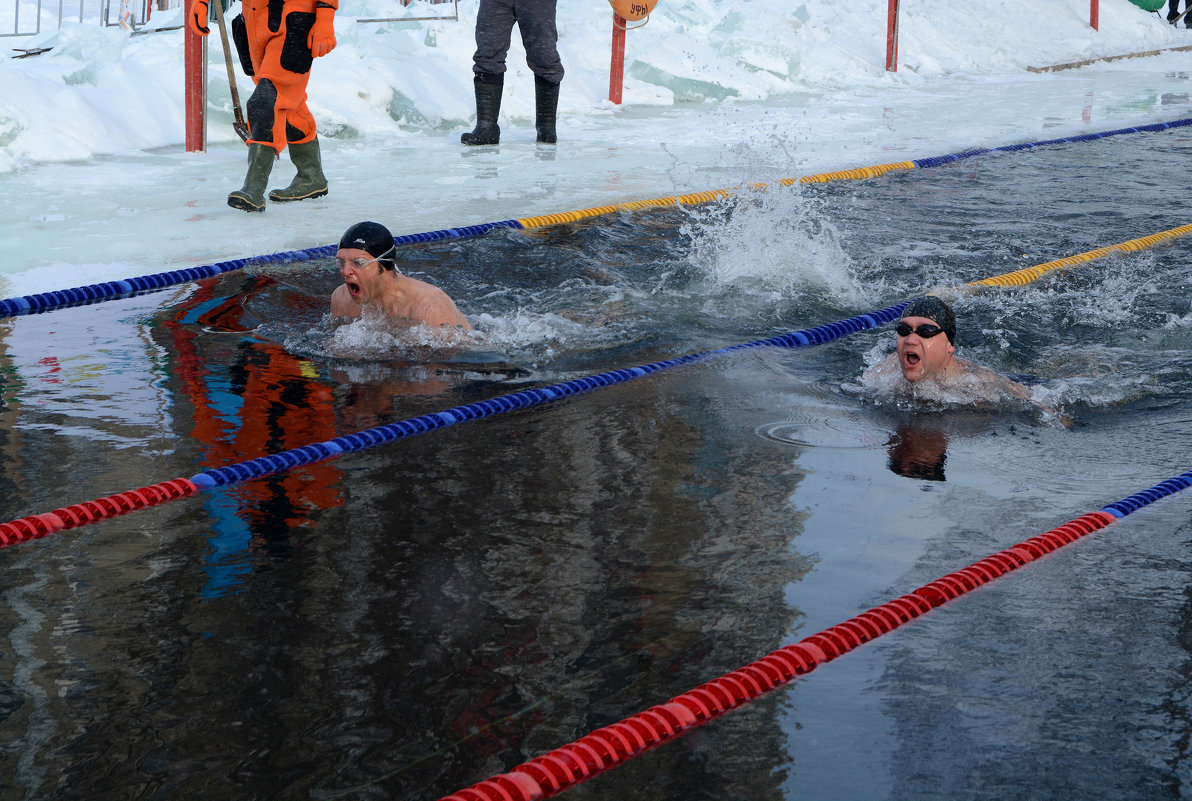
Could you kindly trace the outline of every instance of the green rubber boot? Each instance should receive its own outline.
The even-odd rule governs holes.
[[[269,194],[269,199],[278,202],[288,202],[320,197],[328,194],[328,183],[322,171],[320,149],[318,138],[304,144],[292,144],[288,146],[290,159],[298,170],[289,187],[272,190]]]
[[[243,188],[229,194],[227,200],[229,206],[248,212],[263,212],[265,208],[265,198],[264,194],[270,173],[277,155],[271,147],[257,143],[249,143],[248,148],[248,167]]]

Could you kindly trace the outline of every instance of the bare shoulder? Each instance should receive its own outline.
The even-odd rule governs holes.
[[[447,293],[435,286],[421,281],[420,296],[417,306],[418,313],[417,317],[428,325],[433,326],[449,325],[471,330],[471,325]]]
[[[990,393],[999,393],[1005,396],[1035,402],[1029,387],[1003,374],[986,367],[967,360],[957,360],[969,380],[977,382]]]

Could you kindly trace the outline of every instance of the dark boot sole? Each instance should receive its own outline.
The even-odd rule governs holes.
[[[328,194],[328,190],[326,187],[303,195],[283,195],[270,192],[269,199],[275,202],[290,202],[316,198],[324,196]]]
[[[461,134],[461,143],[465,145],[474,146],[497,145],[500,140],[500,130],[498,126],[492,126]]]
[[[226,201],[230,207],[249,212],[262,212],[266,209],[264,203],[258,204],[253,203],[247,196],[237,193],[230,193]]]

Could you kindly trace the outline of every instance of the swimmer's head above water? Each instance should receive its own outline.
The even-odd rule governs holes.
[[[397,266],[396,241],[388,229],[378,222],[364,221],[353,225],[342,235],[336,255],[336,264],[344,282],[332,292],[330,307],[333,315],[341,317],[361,317],[366,307],[410,325],[424,324],[433,328],[445,326],[467,330],[472,327],[450,297],[440,289],[424,281],[405,275]]]
[[[395,239],[384,225],[371,221],[364,221],[351,226],[343,235],[339,244],[339,251],[363,250],[383,269],[396,269],[396,262],[394,256],[396,249]],[[365,264],[358,264],[357,269],[362,268]]]
[[[1060,419],[1061,424],[1068,424],[1056,410],[1036,399],[1028,387],[1004,375],[955,355],[956,317],[946,302],[935,296],[922,296],[904,306],[901,319],[895,324],[896,351],[864,372],[862,383],[896,393],[908,392],[914,397],[942,401],[950,405],[961,405],[1027,401]]]
[[[954,359],[956,326],[954,313],[947,303],[935,296],[923,296],[912,301],[905,307],[902,317],[895,327],[897,338],[897,357],[904,378],[912,384],[927,378],[944,378],[957,366]]]

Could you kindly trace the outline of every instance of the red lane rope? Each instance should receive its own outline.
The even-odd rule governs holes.
[[[81,526],[198,493],[201,489],[188,479],[180,478],[131,490],[0,524],[0,548],[42,537],[64,530]]]
[[[721,677],[705,683],[666,702],[601,729],[496,776],[443,798],[439,801],[536,801],[555,795],[708,722],[872,640],[949,601],[1105,526],[1117,519],[1115,515],[1099,509],[947,575],[912,592],[775,651],[758,660]]]

